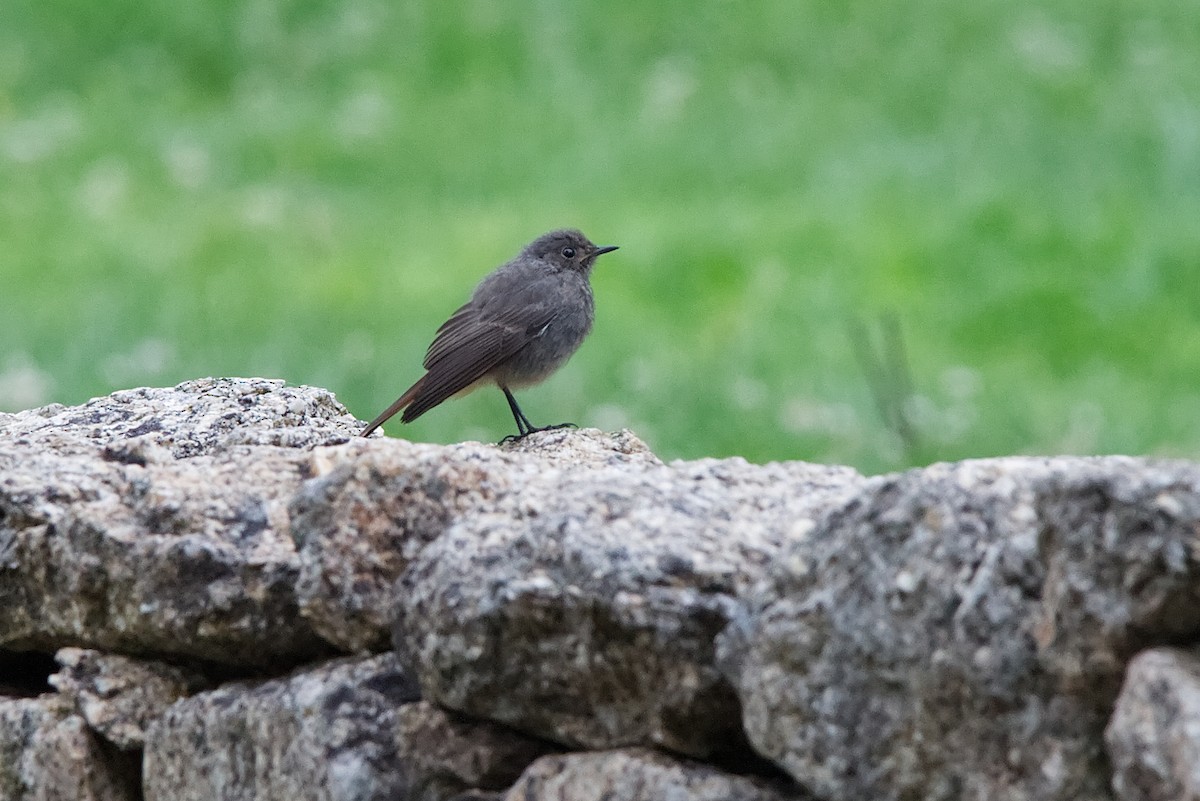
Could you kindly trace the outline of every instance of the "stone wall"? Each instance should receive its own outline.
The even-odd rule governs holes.
[[[552,431],[509,445],[422,445],[395,439],[354,437],[361,425],[327,391],[257,379],[228,379],[122,392],[72,408],[56,406],[0,417],[0,800],[178,801],[440,799],[763,799],[1200,799],[1200,464],[1117,457],[984,459],[868,478],[846,468],[800,463],[753,465],[739,459],[663,463],[629,432]]]

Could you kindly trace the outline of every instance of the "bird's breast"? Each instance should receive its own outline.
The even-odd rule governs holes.
[[[497,382],[512,387],[526,386],[542,381],[561,366],[579,347],[591,329],[591,314],[582,310],[575,313],[561,314],[535,332],[528,343],[494,371]]]

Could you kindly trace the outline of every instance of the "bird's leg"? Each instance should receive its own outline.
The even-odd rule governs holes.
[[[518,428],[518,434],[507,436],[501,440],[500,444],[517,441],[525,437],[533,427],[529,422],[520,408],[515,398],[507,387],[501,387],[513,415]]]
[[[518,434],[508,436],[502,439],[500,444],[519,441],[532,433],[569,427],[577,427],[572,423],[566,423],[541,427],[537,427],[532,424],[520,408],[514,396],[507,387],[500,387],[504,393],[518,427]]]

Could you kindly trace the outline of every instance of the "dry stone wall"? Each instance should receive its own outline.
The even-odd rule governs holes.
[[[52,406],[0,418],[0,800],[209,801],[655,799],[1199,799],[1200,464],[1127,458],[1011,458],[947,464],[881,477],[800,462],[754,465],[737,458],[664,464],[630,433],[552,430],[511,445],[427,445],[356,435],[362,426],[325,390],[259,379],[202,379],[172,388],[125,390],[78,407]]]

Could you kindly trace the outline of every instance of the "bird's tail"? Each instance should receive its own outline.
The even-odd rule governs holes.
[[[418,396],[426,376],[423,376],[383,412],[365,427],[360,436],[367,437],[376,429],[398,412],[408,406]]]

